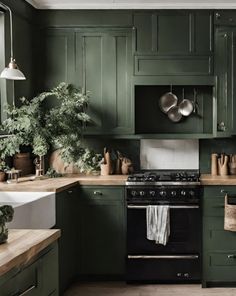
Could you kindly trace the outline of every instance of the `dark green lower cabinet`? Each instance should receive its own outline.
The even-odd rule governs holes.
[[[125,248],[126,244],[125,239],[125,220],[124,187],[102,186],[86,186],[79,189],[79,205],[77,218],[79,222],[78,243],[78,265],[79,273],[81,278],[88,276],[103,277],[106,279],[113,277],[121,277],[124,275],[125,265]]]
[[[224,199],[226,192],[229,197],[236,194],[236,186],[206,186],[204,190],[203,209],[203,282],[202,280],[203,287],[212,286],[236,286],[236,233],[234,232],[224,230]]]
[[[28,264],[22,267],[12,269],[7,273],[0,277],[0,296],[16,296],[20,295],[31,296],[49,296],[53,295],[57,296],[59,295],[58,284],[58,251],[57,242],[48,247],[35,257],[35,259]]]
[[[76,212],[77,208],[78,192],[78,187],[76,186],[64,191],[57,194],[56,199],[56,224],[55,228],[61,229],[61,237],[59,240],[59,279],[60,295],[64,295],[62,294],[75,279],[77,274],[77,266],[76,262],[77,254],[77,227],[76,220],[78,216]]]

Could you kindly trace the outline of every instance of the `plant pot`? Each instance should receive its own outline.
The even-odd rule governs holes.
[[[34,171],[34,166],[31,158],[30,157],[30,153],[17,153],[16,155],[15,153],[13,160],[13,164],[14,168],[21,171],[21,175],[24,176],[32,174]]]
[[[3,224],[0,224],[0,244],[5,243],[7,241],[8,237],[8,229],[5,223],[1,223]]]
[[[6,180],[6,173],[1,171],[0,172],[0,182],[5,182]]]

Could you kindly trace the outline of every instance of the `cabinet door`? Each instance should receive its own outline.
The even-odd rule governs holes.
[[[66,289],[76,276],[76,251],[76,230],[75,223],[76,213],[77,191],[77,187],[73,187],[56,195],[56,224],[55,228],[61,229],[61,237],[59,240],[59,278],[60,294]]]
[[[95,31],[87,29],[88,30],[79,31],[76,36],[76,73],[78,73],[78,77],[82,77],[81,86],[86,90],[91,92],[90,98],[89,113],[93,122],[86,129],[88,134],[128,134],[133,132],[133,104],[131,84],[132,58],[132,34],[130,29],[118,29],[110,30],[100,29]]]
[[[79,213],[78,217],[79,223],[79,238],[78,242],[79,250],[78,254],[79,258],[78,266],[81,275],[123,275],[125,267],[125,221],[124,198],[124,189],[120,187],[113,187],[91,186],[81,188],[79,195],[80,204],[79,205]]]
[[[57,86],[60,82],[64,82],[76,84],[75,73],[75,61],[74,30],[68,29],[49,29],[41,31],[41,44],[39,44],[40,50],[40,56],[38,63],[40,63],[38,67],[39,69],[39,74],[37,77],[37,85],[38,91],[45,91]],[[55,102],[51,96],[46,102],[48,108],[55,106]]]
[[[224,137],[232,135],[233,121],[233,103],[232,82],[234,70],[233,65],[233,55],[234,53],[233,44],[235,37],[235,32],[231,30],[225,30],[220,28],[216,30],[215,41],[215,73],[217,77],[217,116],[216,120],[217,124],[217,131],[215,132],[215,136],[220,137]]]
[[[160,55],[175,55],[179,54],[184,55],[200,55],[210,54],[212,51],[212,13],[208,11],[185,11],[181,10],[177,11],[165,10],[167,11],[151,12],[138,12],[134,13],[134,26],[136,29],[136,51],[143,54],[154,53]]]

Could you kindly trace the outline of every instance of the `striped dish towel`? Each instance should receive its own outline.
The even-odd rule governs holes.
[[[157,244],[161,244],[165,245],[167,244],[170,233],[170,210],[169,206],[165,205],[166,206],[148,206],[146,212],[147,235],[147,240],[154,240]]]

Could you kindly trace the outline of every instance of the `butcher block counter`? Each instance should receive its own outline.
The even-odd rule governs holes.
[[[210,174],[202,174],[200,178],[201,185],[207,186],[210,185],[226,185],[224,186],[231,185],[236,185],[236,175],[220,176],[213,176]]]
[[[23,191],[34,192],[60,192],[70,188],[77,184],[82,186],[83,185],[93,185],[97,186],[102,185],[111,185],[121,186],[125,184],[127,177],[126,175],[120,175],[98,176],[93,175],[71,174],[67,174],[66,177],[38,179],[33,181],[30,180],[30,177],[25,177],[19,178],[19,182],[14,184],[8,184],[4,182],[0,183],[0,191],[18,191],[25,192]]]
[[[38,230],[28,229],[10,229],[9,234],[8,241],[0,245],[0,276],[11,270],[12,268],[20,266],[29,262],[33,258],[40,252],[57,240],[60,236],[60,230],[54,229],[55,230],[49,229]]]

